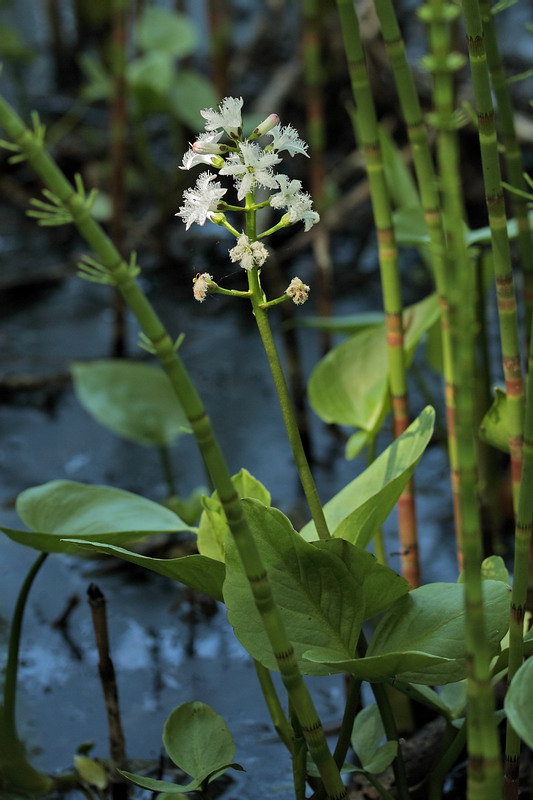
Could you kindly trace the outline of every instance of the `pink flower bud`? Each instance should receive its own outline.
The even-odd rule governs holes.
[[[254,137],[261,136],[268,132],[277,125],[280,121],[279,115],[275,114],[271,114],[265,119],[254,129],[253,134]]]

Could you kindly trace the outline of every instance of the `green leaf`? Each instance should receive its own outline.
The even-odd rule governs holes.
[[[113,95],[113,79],[111,75],[104,65],[100,57],[89,53],[84,53],[79,56],[78,62],[87,82],[83,86],[81,90],[81,97],[89,103],[104,100],[109,100]]]
[[[480,438],[494,447],[504,452],[509,453],[509,416],[507,400],[507,394],[501,389],[495,386],[495,397],[491,406],[483,418],[479,430]]]
[[[82,780],[91,785],[103,790],[108,786],[108,778],[106,772],[99,762],[86,756],[74,755],[74,761],[75,767]]]
[[[225,543],[230,531],[222,506],[219,500],[218,492],[214,491],[211,498],[203,497],[203,509],[198,530],[198,549],[200,553],[211,558],[224,562],[225,558]],[[270,505],[271,497],[264,485],[243,468],[236,475],[232,476],[232,481],[236,491],[240,498],[246,497],[256,499],[265,505]]]
[[[145,568],[184,584],[209,596],[218,601],[222,601],[222,585],[224,580],[225,570],[224,565],[217,561],[201,555],[192,555],[167,559],[155,558],[138,554],[117,546],[77,539],[72,539],[71,547],[77,547],[113,556]]]
[[[165,501],[165,505],[190,525],[194,525],[197,522],[202,510],[202,499],[206,493],[205,487],[200,486],[193,490],[189,496],[185,498],[174,495],[170,497]]]
[[[466,681],[462,681],[445,685],[439,695],[441,702],[444,703],[448,710],[451,718],[457,719],[462,716],[465,710],[467,702],[467,686]]]
[[[362,449],[370,443],[374,439],[374,435],[366,431],[358,431],[351,435],[348,439],[345,446],[345,456],[347,460],[352,460],[360,453]]]
[[[379,140],[383,161],[386,181],[396,208],[402,208],[418,209],[423,219],[423,212],[418,191],[414,180],[409,169],[406,164],[400,150],[383,126],[379,124],[378,129]]]
[[[386,741],[376,752],[372,760],[367,763],[364,768],[364,771],[368,773],[378,775],[385,771],[389,765],[393,762],[396,757],[398,750],[398,741]]]
[[[425,684],[444,684],[461,680],[466,676],[465,614],[464,609],[464,588],[461,584],[443,583],[433,583],[414,590],[400,599],[387,611],[375,630],[367,652],[367,656],[380,656],[393,652],[400,652],[409,649],[436,656],[452,659],[450,663],[418,670],[407,669],[397,676],[403,681]],[[510,589],[503,582],[487,580],[483,582],[485,616],[489,646],[492,656],[496,653],[500,642],[508,628]]]
[[[175,798],[181,796],[183,792],[191,792],[200,788],[201,782],[196,779],[185,785],[179,785],[171,783],[167,781],[154,779],[142,776],[122,770],[117,770],[120,774],[132,783],[136,785],[154,792],[162,792],[171,795]]]
[[[529,657],[516,672],[507,691],[504,703],[504,708],[508,719],[516,733],[526,744],[529,748],[533,748],[533,693],[531,689],[533,682],[533,659]]]
[[[128,86],[133,95],[136,105],[136,114],[148,114],[168,111],[169,104],[168,99],[175,80],[175,72],[172,55],[164,51],[159,52],[153,51],[139,57],[127,65],[126,76]]]
[[[334,537],[344,538],[361,547],[366,547],[376,530],[388,517],[415,468],[432,436],[435,414],[434,410],[428,405],[402,435],[397,439],[361,474],[324,505],[324,511],[328,525]],[[300,535],[309,542],[318,538],[314,523],[310,521],[300,530]]]
[[[407,246],[412,246],[419,247],[430,243],[430,238],[425,221],[422,209],[418,206],[413,207],[402,207],[393,212],[393,217],[394,231],[397,244]]]
[[[191,22],[188,16],[184,14],[180,14],[165,8],[157,6],[149,6],[145,10],[137,25],[137,43],[141,50],[162,53],[181,58],[191,54],[197,46],[198,38],[195,26]]]
[[[402,596],[407,594],[410,588],[408,582],[394,571],[378,562],[374,555],[353,545],[344,539],[331,538],[314,542],[313,546],[326,552],[331,556],[336,556],[347,568],[350,574],[364,589],[364,602],[363,621],[370,619],[383,612]]]
[[[168,99],[170,112],[181,122],[196,131],[198,127],[200,118],[200,110],[211,107],[216,107],[218,103],[217,95],[211,83],[200,74],[192,70],[180,69],[172,86]]]
[[[322,675],[343,670],[309,662],[303,654],[312,647],[328,647],[335,660],[351,658],[356,646],[361,623],[369,613],[374,613],[386,597],[391,598],[405,593],[405,583],[394,573],[381,565],[369,554],[355,548],[346,542],[334,541],[320,542],[318,546],[310,545],[297,535],[288,519],[277,509],[268,508],[254,500],[243,499],[242,506],[271,582],[274,599],[282,617],[289,638],[294,648],[300,668],[304,674]],[[223,590],[229,618],[237,637],[252,656],[270,669],[278,669],[263,623],[255,605],[249,584],[233,540],[228,540],[226,547],[226,579]],[[364,604],[368,589],[368,610]]]
[[[504,561],[501,556],[493,555],[484,559],[481,566],[482,580],[492,580],[501,581],[510,586],[511,584],[510,576]]]
[[[376,704],[370,704],[361,710],[357,715],[354,721],[351,739],[351,744],[359,759],[363,767],[366,768],[366,764],[370,762],[385,736],[384,729],[379,710]]]
[[[233,738],[224,721],[210,706],[200,702],[188,702],[173,710],[164,725],[163,742],[169,756],[178,767],[195,778],[200,784],[212,777],[217,776],[231,766],[238,769],[243,769],[233,763],[235,746]]]
[[[93,486],[65,480],[55,480],[24,491],[17,498],[17,511],[22,520],[31,530],[27,531],[0,528],[8,537],[20,543],[45,552],[71,552],[76,549],[67,540],[78,538],[110,543],[121,543],[135,540],[150,534],[162,532],[174,532],[193,529],[174,513],[155,502],[126,491],[104,486]]]
[[[316,366],[309,381],[309,398],[314,411],[326,422],[346,425],[372,432],[377,430],[389,408],[388,387],[388,365],[385,322],[375,327],[361,331],[331,350]],[[411,360],[418,342],[423,334],[440,317],[437,295],[433,294],[404,311],[405,347],[407,364]]]
[[[162,369],[148,364],[122,359],[107,359],[97,361],[74,363],[71,367],[76,395],[84,408],[97,421],[119,436],[141,444],[160,447],[170,445],[184,432],[190,433],[190,426],[168,379]]]
[[[366,312],[349,315],[330,317],[316,317],[312,316],[295,318],[294,325],[297,327],[309,328],[319,330],[325,330],[336,333],[354,334],[366,329],[374,328],[383,323],[385,316],[383,312]]]
[[[197,535],[197,544],[199,552],[203,555],[223,563],[225,559],[225,541],[230,532],[228,524],[220,502],[215,498],[204,497],[202,501],[203,509],[200,519]]]
[[[344,672],[352,674],[356,679],[372,682],[380,682],[403,677],[404,673],[412,673],[430,668],[437,669],[450,662],[446,657],[436,656],[414,650],[405,650],[401,652],[394,652],[361,658],[338,659],[334,650],[328,647],[324,648],[317,647],[304,652],[304,658],[313,663],[329,667],[329,671],[337,673]]]

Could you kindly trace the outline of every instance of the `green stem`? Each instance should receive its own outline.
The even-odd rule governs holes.
[[[516,131],[511,97],[499,49],[494,16],[492,13],[490,0],[480,0],[480,6],[486,43],[487,59],[498,112],[498,116],[507,174],[510,183],[519,190],[525,190],[527,186],[524,177],[523,161]],[[526,335],[530,331],[533,318],[533,242],[531,228],[529,222],[527,201],[522,196],[512,193],[511,200],[513,213],[517,221],[517,239],[519,259],[524,279],[523,294],[525,302],[525,325]]]
[[[169,496],[173,496],[177,494],[174,470],[172,464],[169,449],[167,445],[161,445],[159,448],[162,468]]]
[[[521,473],[524,400],[515,293],[503,192],[501,184],[500,160],[494,117],[490,79],[487,61],[483,28],[478,0],[462,0],[472,79],[478,122],[482,168],[492,245],[500,330],[503,368],[506,387],[509,418],[509,446],[510,450],[514,507],[517,507]]]
[[[5,671],[3,705],[0,709],[0,788],[9,789],[22,793],[45,794],[52,790],[54,782],[51,778],[35,770],[27,759],[22,745],[18,737],[16,722],[16,701],[20,643],[24,614],[30,590],[35,579],[48,554],[42,552],[35,561],[27,574],[19,593],[11,622],[8,646],[8,654]]]
[[[279,737],[291,754],[293,750],[293,740],[294,736],[292,728],[284,712],[273,682],[272,677],[268,669],[259,662],[254,659],[254,664],[258,680],[274,727]]]
[[[189,420],[209,475],[218,493],[259,613],[277,661],[283,681],[297,715],[311,755],[317,765],[330,800],[342,800],[348,796],[328,746],[324,731],[313,702],[299,669],[293,647],[288,639],[282,618],[273,598],[271,584],[232,482],[228,467],[200,397],[172,340],[125,262],[100,226],[92,217],[83,201],[44,149],[41,141],[31,133],[7,103],[0,97],[0,124],[24,154],[49,189],[60,199],[63,206],[71,215],[74,223],[122,294],[144,333],[151,343]]]
[[[249,286],[253,311],[277,393],[288,437],[301,483],[319,538],[324,539],[330,538],[330,534],[318,493],[300,436],[290,395],[279,356],[265,309],[265,300],[259,277],[259,268],[253,267],[248,273]],[[249,195],[246,200],[246,233],[251,241],[257,240],[253,195]]]
[[[427,800],[441,800],[444,781],[464,748],[466,744],[466,733],[467,727],[465,722],[457,732],[450,724],[449,728],[454,731],[454,737],[437,763],[431,769],[428,790],[428,796]]]
[[[386,690],[384,685],[379,683],[372,683],[371,686],[380,714],[383,724],[387,740],[397,742],[398,746],[398,752],[396,757],[393,762],[393,768],[398,796],[398,800],[409,800],[410,796],[405,768],[405,764],[402,753],[395,720]]]
[[[352,0],[337,0],[337,4],[355,104],[357,133],[360,140],[365,161],[378,240],[378,251],[384,304],[386,315],[388,370],[388,378],[393,417],[394,437],[400,436],[409,425],[409,418],[401,291],[397,261],[398,255],[392,217],[391,203],[383,165],[376,113],[366,66],[359,25]],[[402,555],[402,573],[412,587],[420,586],[420,573],[413,483],[411,479],[401,494],[398,504],[398,524]]]
[[[533,356],[530,348],[528,365],[523,455],[523,466],[516,522],[514,565],[509,636],[509,652],[508,683],[510,684],[523,659],[524,652],[523,639],[524,616],[527,597],[530,556],[531,535],[533,530]],[[518,796],[518,770],[520,750],[520,739],[508,721],[506,737],[505,772],[505,800],[512,800]]]

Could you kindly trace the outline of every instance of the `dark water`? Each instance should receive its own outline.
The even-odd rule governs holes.
[[[188,595],[165,578],[127,570],[94,574],[100,563],[52,554],[46,562],[31,594],[23,637],[19,712],[20,728],[38,767],[51,771],[68,767],[76,747],[85,740],[96,741],[94,755],[107,756],[106,725],[98,680],[92,630],[85,594],[88,583],[95,579],[108,599],[112,651],[117,672],[129,757],[155,760],[159,756],[162,723],[172,708],[191,699],[209,703],[225,717],[237,743],[237,758],[246,769],[227,790],[227,797],[250,797],[267,784],[270,797],[289,798],[292,792],[289,761],[273,734],[255,679],[253,664],[231,633],[222,608],[207,620],[200,615],[191,629]],[[258,337],[247,311],[213,297],[201,306],[181,290],[172,288],[172,275],[149,274],[144,280],[157,308],[174,335],[183,330],[187,334],[182,354],[198,384],[233,472],[244,466],[267,485],[275,503],[287,512],[303,513],[289,450]],[[166,492],[157,452],[118,439],[87,416],[67,383],[46,409],[39,407],[43,392],[16,392],[0,407],[3,525],[20,526],[11,504],[18,491],[57,478],[118,486],[162,501]],[[111,321],[108,291],[70,276],[30,296],[17,290],[11,312],[4,321],[1,344],[7,371],[30,375],[66,373],[70,360],[104,357],[109,348]],[[439,447],[429,449],[418,471],[419,496],[418,507],[425,580],[455,578],[446,459]],[[325,500],[363,469],[362,461],[345,462],[341,448],[318,420],[312,420],[318,482]],[[0,542],[0,602],[4,625],[8,623],[21,581],[36,553],[2,538]],[[192,437],[183,437],[171,451],[179,491],[185,495],[205,479]],[[311,682],[323,720],[328,724],[341,718],[342,680],[336,677]],[[380,306],[371,283],[366,296],[348,297],[338,304],[338,314]],[[75,593],[81,600],[69,619],[70,643],[52,625]],[[318,357],[318,338],[314,332],[301,334],[306,372]],[[397,552],[393,517],[386,526],[389,553]],[[129,352],[136,356],[136,324],[129,320]],[[18,256],[23,259],[26,245],[19,245]],[[195,655],[188,654],[192,637]]]

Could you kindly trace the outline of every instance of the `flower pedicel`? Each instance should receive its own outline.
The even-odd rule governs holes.
[[[205,171],[200,174],[194,187],[186,190],[183,196],[184,202],[176,215],[182,219],[188,230],[193,223],[203,225],[207,220],[224,227],[236,237],[236,244],[229,252],[231,262],[237,262],[249,273],[258,273],[268,257],[268,251],[261,240],[280,229],[302,221],[306,232],[319,221],[319,214],[313,210],[311,197],[302,190],[302,183],[274,170],[282,160],[280,153],[285,151],[292,157],[298,154],[307,156],[307,145],[291,125],[281,126],[278,114],[271,114],[245,139],[242,135],[242,98],[227,97],[220,104],[217,110],[205,109],[200,112],[205,121],[205,132],[201,133],[184,156],[180,169],[190,169],[201,164],[219,171],[219,175],[232,178],[238,199],[244,205],[230,205],[223,199],[227,190],[211,171]],[[215,292],[240,296],[250,296],[250,292],[221,289],[207,272],[193,279],[193,292],[196,300],[203,302],[208,293]],[[284,295],[264,305],[272,305],[290,298],[296,304],[301,304],[307,300],[311,288],[295,277],[291,281]],[[274,226],[260,234],[256,234],[255,223],[256,211],[267,206],[285,212]],[[245,213],[246,225],[244,231],[239,231],[230,224],[224,212],[228,211]],[[256,204],[255,193],[258,188],[272,190],[269,199]],[[230,142],[220,142],[225,133]]]

